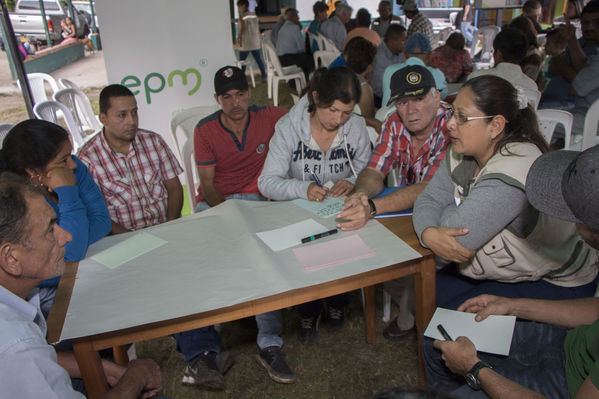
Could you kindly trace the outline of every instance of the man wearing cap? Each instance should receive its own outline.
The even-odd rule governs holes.
[[[222,109],[199,121],[194,132],[194,154],[200,181],[196,211],[201,211],[217,205],[228,199],[263,200],[258,189],[257,181],[264,164],[276,122],[289,111],[281,108],[269,106],[265,107],[249,106],[251,92],[244,74],[238,67],[226,66],[217,71],[214,78],[215,98]],[[292,383],[296,377],[286,363],[280,348],[284,342],[279,336],[282,331],[282,318],[280,310],[255,316],[258,329],[257,342],[260,350],[256,357],[257,361],[266,369],[272,379],[281,383]],[[224,388],[224,380],[222,376],[226,370],[225,358],[220,363],[212,361],[201,371],[213,376],[217,388]],[[209,327],[210,331],[210,339],[197,343],[203,346],[209,343],[212,359],[219,360],[217,353],[220,349],[220,337],[213,327]]]
[[[390,84],[391,78],[395,72],[409,65],[419,65],[427,68],[431,73],[435,81],[435,86],[441,95],[441,99],[444,99],[447,94],[447,82],[444,74],[440,69],[433,67],[427,65],[432,49],[429,41],[427,37],[420,33],[413,33],[407,40],[405,48],[405,52],[407,60],[400,64],[391,65],[386,68],[383,75],[382,84],[382,104],[387,104],[391,95]]]
[[[430,386],[439,391],[452,392],[455,397],[483,397],[481,390],[490,397],[506,397],[595,398],[599,396],[599,297],[561,301],[520,298],[506,298],[489,295],[482,295],[465,301],[458,310],[477,314],[474,320],[481,321],[491,315],[511,315],[524,320],[516,322],[509,357],[478,353],[469,338],[458,336],[455,342],[424,339],[424,354],[427,377]],[[552,216],[575,223],[580,236],[595,249],[599,249],[599,208],[597,204],[599,187],[599,145],[580,153],[572,151],[556,151],[547,153],[536,160],[529,171],[526,182],[526,194],[531,204],[540,211]]]
[[[387,105],[394,104],[397,112],[390,114],[385,121],[368,165],[359,175],[354,188],[354,193],[347,198],[341,212],[337,217],[348,220],[337,225],[344,230],[352,230],[360,228],[375,214],[399,211],[412,208],[415,200],[433,176],[444,158],[450,139],[446,125],[450,118],[450,106],[440,100],[440,95],[432,75],[428,69],[419,65],[412,65],[395,72],[391,79],[391,97]],[[400,303],[401,310],[400,317],[396,319],[385,329],[384,336],[391,340],[400,340],[413,330],[414,318],[408,304],[410,296],[407,288],[411,285],[401,278],[398,283],[387,284],[386,288]],[[401,188],[385,196],[374,199],[384,188],[384,179],[391,170],[398,168],[398,182]]]
[[[416,0],[405,0],[404,5],[403,3],[402,8],[407,18],[411,20],[410,24],[407,31],[408,38],[413,34],[418,32],[423,34],[428,38],[430,43],[434,42],[433,41],[433,27],[432,22],[421,13],[419,11],[417,5]]]

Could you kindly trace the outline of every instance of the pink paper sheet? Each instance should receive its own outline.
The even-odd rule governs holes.
[[[359,235],[355,234],[350,236],[317,244],[295,248],[293,252],[301,265],[307,271],[315,270],[342,263],[345,263],[360,259],[374,256],[375,254],[364,242]]]

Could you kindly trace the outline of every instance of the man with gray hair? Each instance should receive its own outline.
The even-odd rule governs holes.
[[[305,52],[305,43],[301,33],[301,26],[299,22],[299,18],[298,11],[293,8],[288,8],[284,14],[285,22],[279,31],[276,46],[276,52],[282,66],[297,65],[303,70],[307,80],[309,74],[314,68],[314,64],[313,57]]]
[[[347,34],[345,24],[349,22],[353,9],[349,5],[341,3],[336,6],[335,15],[330,18],[321,25],[321,29],[320,31],[323,35],[334,43],[338,50],[342,52]]]

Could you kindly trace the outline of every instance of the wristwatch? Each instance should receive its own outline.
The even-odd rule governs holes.
[[[480,380],[478,378],[479,373],[481,369],[486,367],[492,369],[494,368],[488,363],[483,361],[479,361],[471,368],[465,376],[466,382],[471,389],[476,390],[480,390],[481,386]]]
[[[368,199],[368,202],[370,207],[370,211],[369,218],[373,218],[377,213],[376,207],[372,199]]]

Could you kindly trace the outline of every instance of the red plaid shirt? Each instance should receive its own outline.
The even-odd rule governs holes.
[[[450,118],[449,104],[441,102],[436,115],[432,133],[416,155],[411,146],[412,136],[402,123],[397,112],[393,113],[386,119],[370,159],[368,166],[387,175],[392,168],[399,167],[399,184],[403,186],[430,180],[438,168],[445,156],[446,150],[450,142],[449,133],[446,126]]]
[[[165,141],[156,133],[139,129],[127,155],[118,153],[111,149],[105,139],[103,132],[98,133],[79,150],[79,158],[89,167],[89,171],[100,188],[104,197],[112,220],[129,230],[136,230],[165,222],[168,196],[164,181],[177,177],[183,170]]]
[[[443,52],[441,46],[432,52],[429,59],[428,65],[440,69],[445,76],[448,83],[454,83],[464,76],[468,76],[473,70],[473,64],[470,55],[465,49],[458,52],[453,60],[443,55]]]

